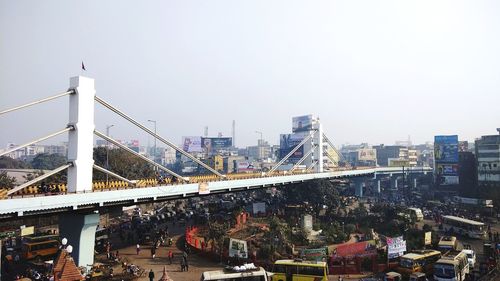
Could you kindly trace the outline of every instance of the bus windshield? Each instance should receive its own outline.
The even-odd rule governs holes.
[[[414,261],[410,259],[405,258],[401,258],[399,263],[401,267],[406,268],[413,269]]]
[[[434,267],[434,275],[441,278],[453,278],[455,275],[455,270],[453,265],[445,264],[435,264]]]

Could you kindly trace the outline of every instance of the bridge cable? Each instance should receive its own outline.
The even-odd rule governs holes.
[[[309,140],[311,139],[316,132],[316,130],[313,131],[313,132],[309,134],[310,135],[306,137],[296,146],[281,160],[273,167],[267,172],[266,173],[266,174],[270,174],[272,173],[288,159],[294,153],[303,145]]]
[[[143,125],[133,119],[118,109],[114,107],[100,98],[95,95],[95,100],[102,105],[107,108],[119,115],[125,119],[138,127],[170,147],[174,149],[188,158],[220,177],[225,178],[226,176],[221,174],[214,169],[209,166],[190,154],[181,149],[174,144],[160,136],[155,133]]]
[[[110,171],[95,164],[94,163],[93,168],[99,171],[126,182],[134,186],[135,186],[135,182],[128,179]]]
[[[96,130],[95,129],[94,134],[102,138],[107,141],[108,141],[117,146],[134,155],[155,166],[173,176],[184,181],[188,181],[187,179],[170,170],[148,158],[136,152],[124,145],[115,140]]]
[[[1,115],[27,107],[45,102],[61,97],[75,93],[75,90],[72,89],[65,92],[52,96],[42,99],[32,102],[26,104],[11,108],[6,110],[0,111],[0,115]]]
[[[318,164],[318,160],[317,160],[312,163],[311,164],[307,169],[306,171],[311,172],[314,167]]]
[[[323,133],[323,138],[338,155],[341,161],[346,162],[346,160],[342,153],[340,153],[329,139],[326,135],[326,134]]]
[[[68,127],[64,129],[53,133],[38,139],[36,139],[24,144],[13,148],[6,151],[0,153],[0,157],[10,153],[17,150],[24,148],[35,143],[37,143],[45,140],[50,138],[61,134],[69,131],[74,130],[74,126],[70,125],[68,125]]]
[[[34,179],[16,187],[12,189],[7,192],[7,196],[17,192],[33,184],[51,176],[60,172],[72,166],[74,164],[72,163],[68,163],[48,172]]]
[[[306,158],[313,153],[313,152],[317,147],[319,145],[315,145],[305,154],[304,155],[298,162],[294,164],[294,166],[288,171],[292,172],[304,161],[305,161]]]

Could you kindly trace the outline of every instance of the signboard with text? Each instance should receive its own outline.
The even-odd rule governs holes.
[[[400,237],[395,237],[393,238],[387,237],[388,254],[388,258],[391,259],[396,258],[403,255],[406,250],[406,242],[407,241],[403,240],[403,236],[398,236]]]
[[[458,156],[459,148],[458,135],[450,135],[448,136],[435,136],[434,145],[435,172],[436,178],[436,183],[440,185],[455,185],[459,183],[458,170],[458,162],[459,158]]]

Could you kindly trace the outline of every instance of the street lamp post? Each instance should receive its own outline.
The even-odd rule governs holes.
[[[157,139],[155,135],[154,142],[154,147],[153,160],[156,164],[157,160],[156,162],[157,145]],[[154,123],[154,132],[156,136],[157,132],[156,120],[148,120],[148,122],[150,122]]]
[[[109,172],[109,157],[108,153],[109,147],[109,142],[107,142],[106,149],[106,168]],[[106,136],[110,137],[109,136],[109,129],[115,125],[107,125],[106,128]],[[109,177],[108,179],[108,175],[106,172],[106,187],[108,187],[108,183]]]

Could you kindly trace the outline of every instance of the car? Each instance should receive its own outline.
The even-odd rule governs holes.
[[[465,249],[461,251],[464,252],[467,256],[468,261],[469,265],[469,268],[473,269],[475,265],[476,261],[476,256],[475,252],[471,249]]]

